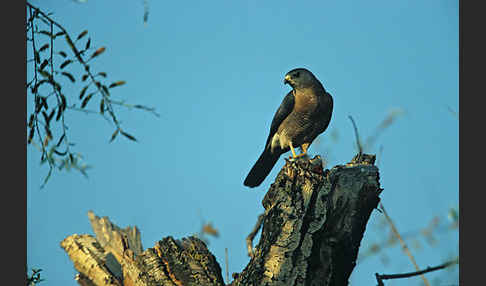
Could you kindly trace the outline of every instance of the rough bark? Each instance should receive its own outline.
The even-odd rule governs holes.
[[[361,241],[371,212],[378,206],[380,190],[378,169],[374,165],[374,156],[359,153],[349,164],[336,166],[330,170],[323,170],[319,155],[311,160],[303,159],[286,163],[271,186],[262,202],[265,210],[260,219],[263,226],[260,240],[255,249],[251,249],[251,241],[255,234],[248,239],[251,259],[243,271],[234,275],[233,285],[346,285],[354,267]],[[156,243],[154,247],[143,250],[137,227],[122,229],[112,224],[107,218],[100,218],[89,212],[89,216],[96,238],[89,235],[73,235],[66,238],[61,244],[80,273],[77,277],[80,285],[137,285],[224,285],[220,267],[215,258],[208,250],[204,242],[195,237],[184,238],[180,240],[167,237]]]
[[[76,278],[80,285],[124,285],[128,286],[163,285],[177,286],[184,285],[224,285],[221,273],[221,269],[215,258],[208,250],[204,242],[194,237],[184,238],[180,240],[176,240],[169,236],[156,243],[155,247],[142,251],[140,235],[136,227],[121,229],[109,221],[107,217],[99,218],[90,211],[88,213],[96,238],[90,235],[72,235],[61,241],[61,247],[65,250],[79,273]]]

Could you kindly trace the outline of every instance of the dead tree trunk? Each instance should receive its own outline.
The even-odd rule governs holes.
[[[263,201],[265,210],[261,220],[263,226],[260,241],[252,251],[252,258],[243,271],[234,275],[233,285],[347,285],[356,260],[360,243],[371,212],[378,206],[380,190],[378,169],[374,165],[374,156],[359,154],[349,164],[336,166],[330,170],[323,170],[321,161],[318,156],[311,160],[304,159],[286,163],[271,186]],[[143,250],[138,229],[129,227],[122,229],[112,224],[106,217],[100,218],[89,212],[89,216],[96,238],[90,235],[72,235],[60,242],[79,272],[76,279],[80,285],[224,285],[220,266],[201,240],[194,237],[177,240],[167,237],[156,243],[154,247]]]

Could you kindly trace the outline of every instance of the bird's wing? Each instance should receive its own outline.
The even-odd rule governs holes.
[[[284,98],[281,104],[275,114],[272,121],[270,129],[270,132],[265,145],[265,148],[267,148],[269,143],[271,140],[273,136],[277,131],[280,125],[283,121],[291,112],[293,110],[294,104],[295,99],[292,91],[290,91]]]
[[[319,125],[319,129],[317,130],[318,134],[324,132],[327,128],[330,122],[332,116],[333,106],[333,99],[330,93],[326,92],[325,100],[323,100],[319,101],[319,106],[320,104],[319,110],[322,110],[323,114],[319,115],[322,116],[323,120]]]

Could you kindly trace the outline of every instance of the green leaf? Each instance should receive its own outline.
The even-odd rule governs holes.
[[[61,31],[57,33],[53,36],[55,37],[60,36],[65,34],[65,32],[63,31]]]
[[[39,52],[41,52],[47,49],[47,47],[48,49],[50,45],[47,43],[45,44],[41,47],[39,48]]]
[[[54,153],[60,156],[65,156],[67,153],[67,151],[63,152],[60,152],[54,149]]]
[[[100,106],[100,112],[103,116],[104,112],[104,99],[101,99]]]
[[[35,116],[34,114],[31,114],[28,125],[29,128],[32,128],[33,126],[33,124]]]
[[[94,94],[94,92],[89,94],[88,94],[86,98],[85,97],[81,105],[81,108],[84,108],[87,104],[90,99],[91,99]]]
[[[106,48],[105,47],[101,47],[95,51],[90,58],[91,59],[97,56],[98,56],[106,50]]]
[[[34,59],[37,64],[41,63],[40,62],[40,57],[38,51],[34,51]]]
[[[109,88],[112,88],[118,86],[124,85],[126,82],[126,81],[121,80],[123,81],[112,82],[114,83],[110,84]]]
[[[72,63],[72,60],[69,59],[65,61],[60,65],[61,70],[62,69],[71,63]]]
[[[63,134],[60,138],[56,145],[56,147],[59,147],[65,137],[65,134]]]
[[[88,41],[87,41],[85,46],[85,50],[89,49],[91,41],[90,37],[89,39],[88,37]]]
[[[115,139],[118,134],[120,130],[121,129],[116,129],[114,133],[112,134],[111,138],[110,143]]]
[[[85,93],[89,86],[88,85],[84,87],[81,91],[79,97],[79,99],[82,99],[83,98]]]
[[[66,34],[65,38],[68,44],[71,48],[73,51],[74,53],[75,51],[75,47],[73,42],[69,36],[69,35]]]
[[[42,76],[45,78],[50,78],[51,76],[49,73],[43,70],[39,70],[39,72],[41,75]]]
[[[133,141],[137,141],[136,138],[129,134],[121,130],[120,129],[120,133],[129,139]]]
[[[64,95],[61,93],[59,94],[61,99],[61,104],[59,108],[62,109],[63,113],[65,109],[66,109],[67,105],[66,99]]]
[[[47,160],[47,159],[44,153],[43,153],[41,157],[41,164],[40,162],[41,165],[45,163]]]
[[[58,108],[58,112],[56,116],[56,121],[58,121],[61,117],[61,116],[63,113],[63,109],[62,108]]]
[[[72,82],[74,83],[75,81],[75,79],[73,75],[67,72],[62,72],[61,74],[69,78],[71,81]]]
[[[85,36],[88,32],[88,30],[85,30],[81,32],[78,36],[76,40],[79,40]]]
[[[47,59],[44,59],[44,60],[40,66],[39,69],[42,70],[46,67],[44,66],[47,66],[48,62],[49,63]]]
[[[35,126],[33,126],[30,128],[28,140],[28,144],[30,144],[33,138],[35,130]]]

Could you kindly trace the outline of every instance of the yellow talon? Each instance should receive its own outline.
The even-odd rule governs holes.
[[[293,156],[290,156],[289,159],[294,159],[307,155],[307,150],[310,144],[309,143],[305,143],[300,146],[300,147],[302,151],[300,154],[296,155],[295,149],[293,147],[291,142],[289,145]]]
[[[298,158],[297,157],[296,153],[293,147],[291,142],[290,141],[289,145],[293,156],[291,157],[290,158],[290,159],[294,158]]]

